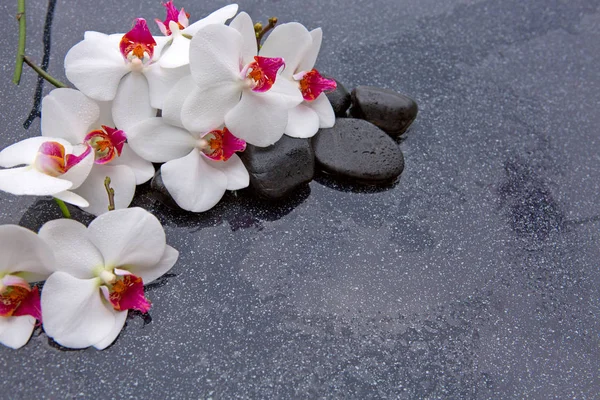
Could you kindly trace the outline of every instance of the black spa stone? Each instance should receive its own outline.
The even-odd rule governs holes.
[[[350,110],[351,116],[367,120],[380,128],[393,137],[401,136],[412,123],[416,117],[418,112],[418,108],[417,104],[413,99],[389,89],[366,86],[359,86],[352,90],[352,106]]]
[[[351,96],[347,89],[336,79],[331,77],[326,77],[330,79],[334,79],[337,85],[336,90],[326,93],[327,97],[332,105],[336,117],[346,117],[347,110],[350,108],[351,102]]]
[[[371,123],[360,119],[342,118],[336,120],[335,126],[327,129],[321,129],[313,139],[312,143],[318,165],[326,172],[348,178],[370,182],[388,182],[396,178],[402,173],[404,166],[404,160],[403,155],[397,143],[384,132]]]
[[[284,135],[277,143],[268,147],[259,147],[248,144],[246,150],[240,156],[250,175],[250,186],[257,195],[270,199],[279,199],[284,197],[300,186],[311,181],[313,177],[315,167],[314,154],[308,139],[296,139]]]

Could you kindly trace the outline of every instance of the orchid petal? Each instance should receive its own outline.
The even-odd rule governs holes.
[[[110,37],[106,35],[94,34],[92,38],[85,39],[70,49],[65,58],[65,72],[68,79],[84,94],[98,101],[111,101],[115,96],[122,77],[129,72],[129,67],[124,61],[118,47]]]
[[[230,18],[234,17],[238,10],[238,4],[230,4],[219,9],[210,14],[206,17],[190,25],[181,31],[182,33],[194,36],[199,30],[208,25],[213,24],[223,24]]]
[[[304,99],[297,83],[284,78],[281,78],[276,80],[274,84],[269,91],[262,93],[263,98],[265,102],[268,102],[277,107],[292,108],[303,102]]]
[[[330,92],[336,89],[337,85],[336,81],[322,76],[315,68],[307,72],[301,72],[298,74],[294,75],[294,79],[298,81],[299,87],[305,101],[313,101],[324,92]]]
[[[257,92],[265,92],[271,89],[274,84],[280,70],[286,65],[282,58],[271,58],[256,56],[254,61],[244,67],[246,75],[252,82],[251,90]]]
[[[168,29],[164,23],[158,19],[155,19],[156,24],[158,25],[159,29],[163,35],[168,36],[169,36],[169,31],[166,29]],[[159,52],[157,52],[157,54],[162,54]]]
[[[165,186],[177,204],[183,209],[194,212],[202,212],[208,210],[217,204],[224,194],[227,187],[227,178],[225,174],[218,169],[211,167],[212,161],[205,159],[198,151],[193,150],[186,156],[163,164],[161,168],[162,179]]]
[[[97,35],[93,35],[91,38],[88,34],[91,32],[87,31],[84,34],[84,39],[93,40],[97,39],[103,42],[101,45],[108,46],[112,49],[116,49],[120,52],[119,46],[123,37],[126,33],[119,33],[111,34],[107,35],[102,33],[97,33]],[[121,62],[123,58],[121,54]]]
[[[8,274],[10,275],[4,275],[4,276],[0,281],[1,284],[7,287],[10,286],[15,286],[20,287],[24,289],[29,292],[30,290],[30,286],[26,279],[23,278],[16,275],[12,275]],[[25,314],[21,314],[19,315],[23,315]]]
[[[42,108],[41,131],[43,136],[63,138],[73,144],[82,143],[85,136],[90,130],[90,126],[96,122],[100,115],[100,108],[94,101],[87,97],[81,92],[73,89],[65,88],[54,89],[54,90],[42,99]]]
[[[86,199],[90,204],[85,211],[95,215],[99,215],[108,211],[109,200],[104,183],[106,177],[110,177],[111,181],[110,187],[114,189],[114,193],[115,208],[119,209],[128,207],[132,200],[135,192],[136,182],[135,174],[130,167],[123,165],[95,165],[85,182],[78,188],[73,191]]]
[[[306,105],[305,104],[301,104],[288,111],[288,122],[285,131],[286,135],[296,138],[308,138],[314,136],[317,132],[319,128],[319,117],[316,112]]]
[[[156,55],[160,56],[162,53],[165,47],[169,45],[171,41],[171,36],[156,36],[154,37],[156,44],[154,48],[154,53],[155,57]]]
[[[151,61],[152,60],[156,43],[146,23],[145,19],[141,18],[135,18],[133,24],[132,29],[123,35],[119,43],[119,49],[121,54],[128,63],[129,57],[134,57],[134,60],[140,61],[147,55]]]
[[[164,102],[164,106],[162,110],[162,117],[166,123],[178,127],[183,128],[183,123],[181,120],[181,112],[184,103],[194,90],[195,84],[190,74],[180,79],[167,93]]]
[[[128,209],[116,210],[102,215],[91,222],[88,228],[88,236],[93,244],[98,248],[104,259],[104,265],[112,268],[121,266],[129,270],[131,265],[139,269],[150,268],[159,262],[164,252],[166,244],[165,234],[161,224],[152,214],[140,208],[130,208]]]
[[[224,83],[218,86],[214,86],[203,90],[199,89],[195,89],[185,100],[181,111],[181,117],[184,127],[191,132],[207,132],[219,127],[223,124],[226,114],[235,107],[240,101],[241,90],[236,84],[228,83]]]
[[[39,232],[39,237],[45,241],[54,251],[56,259],[56,270],[62,271],[80,279],[89,279],[94,277],[93,269],[104,265],[104,261],[102,255],[90,240],[87,235],[87,228],[82,224],[76,221],[69,219],[58,219],[50,221],[43,225]]]
[[[304,104],[309,107],[316,112],[319,117],[319,128],[330,128],[334,126],[335,122],[335,113],[331,104],[325,93],[321,93],[316,99],[310,102],[305,102]]]
[[[141,268],[137,265],[128,266],[129,271],[134,275],[142,278],[144,285],[147,285],[160,277],[169,271],[177,261],[179,254],[177,250],[166,244],[165,250],[160,260],[155,264],[148,268]]]
[[[179,28],[179,24],[184,27],[188,27],[189,25],[189,21],[187,12],[185,12],[184,8],[181,8],[181,9],[179,12],[177,20],[178,26]]]
[[[296,72],[309,71],[313,69],[321,47],[322,39],[322,32],[321,28],[317,28],[309,32],[313,41],[304,54],[300,63],[296,69]]]
[[[95,155],[94,151],[90,150],[86,156],[81,160],[68,169],[68,171],[61,175],[60,178],[71,182],[73,185],[70,189],[75,189],[81,185],[85,181],[89,175],[94,164]],[[73,149],[75,154],[81,156],[88,149],[87,145],[78,145]]]
[[[115,96],[112,108],[112,115],[117,128],[126,132],[131,127],[142,120],[156,116],[156,110],[150,104],[148,81],[144,75],[140,73],[132,72],[123,78]]]
[[[262,147],[268,146],[273,144],[281,138],[287,125],[288,113],[286,109],[266,101],[265,93],[257,94],[248,91],[244,93],[240,102],[230,111],[225,115],[225,124],[232,133],[237,137],[244,140],[248,143]]]
[[[187,38],[179,34],[175,34],[170,46],[167,48],[161,56],[159,62],[160,67],[168,69],[181,67],[189,64],[189,57],[190,39]]]
[[[0,343],[13,349],[18,349],[25,345],[29,340],[32,334],[36,320],[34,317],[27,315],[11,317],[0,317]]]
[[[231,22],[229,26],[237,30],[243,36],[242,55],[242,65],[245,65],[254,61],[254,57],[257,56],[258,51],[254,25],[250,16],[245,12],[240,12]],[[277,55],[276,57],[282,57]]]
[[[191,41],[190,48],[190,69],[192,77],[201,90],[207,88],[221,85],[226,82],[241,81],[240,72],[240,56],[243,43],[242,37],[238,31],[225,25],[208,25],[197,32]]]
[[[224,172],[227,178],[227,190],[238,190],[249,186],[249,174],[246,168],[240,158],[237,154],[233,154],[227,161],[221,161],[213,162],[209,165]]]
[[[60,143],[68,154],[72,149],[71,144],[65,140],[56,138],[52,138],[37,136],[39,137],[32,137],[13,144],[0,151],[0,166],[7,168],[22,165],[30,165],[34,163],[41,145],[46,142],[53,141]]]
[[[16,195],[33,195],[37,196],[50,195],[64,191],[72,187],[72,182],[47,175],[38,171],[32,167],[21,167],[16,168],[0,170],[0,190]]]
[[[196,142],[193,136],[186,130],[166,124],[162,118],[150,118],[138,124],[131,129],[129,133],[129,143],[133,150],[147,160],[154,162],[164,162],[183,157],[189,153],[195,146]]]
[[[119,335],[123,328],[128,314],[128,310],[120,311],[115,311],[115,321],[111,332],[107,334],[107,336],[100,341],[92,345],[98,350],[103,350],[112,344],[116,339]]]
[[[296,22],[292,22],[276,26],[265,41],[260,51],[260,56],[267,57],[281,57],[285,59],[286,66],[281,75],[289,79],[292,75],[296,73],[304,55],[311,45],[312,41],[311,34],[303,25]]]
[[[221,130],[214,130],[202,135],[199,141],[201,151],[203,155],[212,160],[217,161],[224,161],[228,159],[237,152],[243,152],[246,148],[246,142],[234,136],[226,127]]]
[[[46,281],[42,293],[41,300],[44,330],[48,336],[61,345],[70,348],[85,348],[101,341],[112,332],[115,324],[117,312],[110,305],[103,301],[99,287],[101,282],[98,278],[90,279],[79,279],[63,272],[55,272]]]
[[[62,192],[56,193],[52,195],[55,198],[67,203],[72,204],[79,207],[84,208],[89,206],[89,202],[87,200],[75,193],[70,191],[64,191]]]
[[[169,92],[181,78],[188,76],[190,73],[188,64],[177,68],[162,68],[157,62],[145,68],[143,72],[148,81],[149,89],[150,103],[153,108],[162,109]],[[185,40],[189,42],[186,38]]]
[[[56,260],[53,252],[46,242],[45,242],[33,232],[25,228],[15,225],[0,225],[0,272],[9,274],[14,273],[31,282],[37,281],[45,279],[48,275],[56,269]]]
[[[155,172],[154,166],[148,161],[141,157],[126,143],[124,145],[120,156],[114,159],[111,163],[111,165],[124,165],[129,167],[134,172],[136,180],[136,185],[139,185],[148,181],[154,176]]]

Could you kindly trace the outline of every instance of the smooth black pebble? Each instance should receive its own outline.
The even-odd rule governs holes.
[[[404,157],[398,145],[390,136],[374,125],[361,119],[341,118],[336,120],[334,128],[321,129],[312,140],[315,157],[319,167],[328,173],[367,182],[388,182],[398,177],[404,169]]]
[[[278,199],[282,198],[303,184],[310,182],[313,178],[315,167],[314,153],[308,139],[302,139],[292,138],[285,135],[276,143],[268,147],[259,147],[248,144],[246,150],[242,153],[238,153],[249,172],[250,178],[250,186],[258,195],[270,199]]]
[[[366,86],[358,86],[351,92],[352,104],[350,111],[352,117],[366,120],[379,127],[393,137],[397,137],[403,134],[416,118],[418,111],[417,103],[409,97],[388,89]]]

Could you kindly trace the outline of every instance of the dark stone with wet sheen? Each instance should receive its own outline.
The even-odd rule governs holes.
[[[361,119],[345,118],[336,119],[335,127],[327,129],[321,129],[313,139],[312,143],[318,165],[325,171],[332,174],[367,182],[388,182],[396,178],[402,173],[404,166],[404,160],[403,155],[397,143],[383,131],[374,125]]]
[[[302,139],[292,138],[285,135],[276,143],[268,147],[259,147],[248,144],[245,151],[239,154],[250,175],[250,186],[259,196],[271,199],[280,199],[293,191],[300,186],[311,181],[314,175],[315,165],[314,154],[308,139]]]
[[[327,76],[327,78],[336,80],[337,87],[336,90],[326,93],[327,96],[333,108],[336,117],[347,117],[347,111],[350,107],[351,103],[351,96],[347,89],[337,80],[335,78]]]
[[[393,137],[397,137],[404,133],[416,118],[418,111],[417,103],[409,97],[388,89],[366,86],[358,86],[353,90],[351,95],[352,101],[351,115],[356,118],[360,118],[369,121],[383,130]]]

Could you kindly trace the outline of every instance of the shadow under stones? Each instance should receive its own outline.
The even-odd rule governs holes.
[[[243,229],[255,229],[262,230],[262,221],[276,221],[287,215],[306,200],[310,194],[310,186],[302,185],[283,199],[279,200],[264,199],[256,196],[249,188],[237,191],[227,191],[217,205],[208,211],[200,213],[189,212],[174,206],[163,197],[164,195],[152,189],[147,185],[141,185],[145,186],[137,193],[131,206],[137,206],[142,207],[150,211],[160,220],[163,225],[201,229],[216,226],[226,222],[230,225],[232,231]]]
[[[53,220],[63,218],[62,212],[54,200],[46,197],[47,198],[41,198],[26,210],[19,221],[19,225],[36,232],[47,222]],[[94,215],[90,214],[75,206],[67,204],[72,219],[80,222],[87,226],[95,217]]]
[[[364,193],[378,193],[390,190],[396,187],[400,181],[401,175],[392,181],[379,183],[373,182],[363,182],[359,181],[354,178],[345,178],[335,175],[330,174],[324,171],[318,170],[315,173],[313,180],[322,185],[341,192]]]
[[[276,221],[289,214],[310,196],[310,188],[307,184],[300,187],[281,200],[274,200],[259,198],[249,189],[237,191],[227,191],[221,201],[212,209],[202,213],[195,213],[165,205],[162,194],[152,189],[148,183],[137,186],[135,195],[130,207],[141,207],[156,216],[162,225],[202,229],[206,227],[216,226],[225,222],[229,223],[232,231],[252,228],[262,230],[262,221]],[[36,232],[46,223],[52,220],[64,218],[54,199],[46,197],[38,200],[24,212],[18,224],[26,228]],[[95,216],[75,206],[67,204],[72,219],[82,223],[87,226],[94,220]]]

